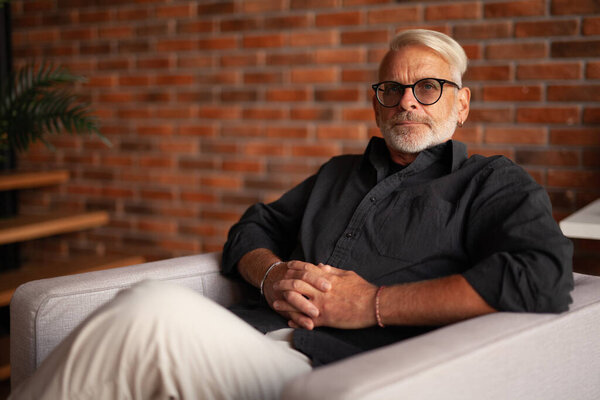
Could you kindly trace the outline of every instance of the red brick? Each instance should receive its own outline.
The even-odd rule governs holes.
[[[568,170],[556,170],[550,169],[548,172],[547,182],[549,186],[554,187],[577,188],[593,188],[597,187],[600,180],[600,172],[594,171]]]
[[[600,13],[600,3],[595,0],[552,0],[551,7],[551,13],[557,15],[584,15],[588,14]]]
[[[265,168],[264,162],[253,160],[236,160],[234,161],[227,161],[223,162],[223,170],[231,172],[245,172],[256,173],[263,172]]]
[[[375,119],[374,113],[372,107],[355,108],[351,108],[345,107],[342,112],[342,120],[347,121],[360,121],[373,122]]]
[[[97,34],[95,29],[91,28],[70,28],[61,30],[60,35],[61,40],[86,41],[93,39],[95,39]]]
[[[315,18],[315,25],[318,27],[328,27],[345,26],[358,25],[362,23],[362,13],[358,11],[352,11],[348,12],[344,12],[317,14]]]
[[[367,20],[369,24],[397,24],[403,22],[416,22],[420,20],[420,6],[404,6],[403,5],[390,8],[378,9],[370,12],[369,10]]]
[[[169,28],[168,24],[165,22],[161,22],[157,23],[150,23],[138,26],[134,29],[137,37],[144,37],[153,38],[159,36],[163,36],[168,34]]]
[[[197,42],[198,49],[203,50],[224,50],[233,49],[237,48],[237,37],[215,37],[213,38],[203,39],[199,39]]]
[[[247,84],[255,84],[259,83],[263,84],[276,83],[282,83],[283,79],[282,73],[278,71],[279,72],[251,72],[245,73],[243,78],[243,82]]]
[[[268,89],[266,95],[267,101],[282,101],[287,102],[308,101],[310,98],[310,94],[309,90],[305,89]]]
[[[527,86],[523,85],[517,86],[496,86],[486,85],[483,89],[483,97],[484,101],[540,101],[542,98],[542,90],[541,86]]]
[[[586,74],[586,78],[591,79],[600,79],[600,62],[596,61],[590,61],[587,63]]]
[[[223,88],[220,98],[221,102],[227,103],[230,102],[253,102],[257,100],[258,94],[256,90],[250,89],[243,89]]]
[[[505,81],[511,79],[511,66],[507,64],[505,65],[473,65],[469,66],[465,75],[463,79],[465,81]]]
[[[136,132],[141,135],[172,135],[174,131],[173,127],[170,125],[160,125],[152,124],[154,125],[137,126]]]
[[[116,92],[112,93],[106,93],[98,95],[98,99],[100,102],[117,103],[130,103],[133,99],[133,94],[128,92]]]
[[[526,43],[489,44],[486,48],[485,54],[487,59],[522,59],[541,58],[545,58],[548,52],[546,44],[542,42],[530,42]]]
[[[331,46],[337,44],[339,41],[339,35],[338,31],[332,30],[327,31],[318,31],[296,32],[289,33],[289,45],[295,47],[309,47],[313,48],[319,46]]]
[[[335,144],[315,144],[313,145],[307,144],[305,145],[297,145],[293,146],[291,150],[293,156],[302,157],[331,157],[340,154],[340,150],[339,145]]]
[[[242,181],[239,177],[228,174],[222,174],[224,175],[204,176],[200,178],[200,183],[205,187],[218,188],[239,189],[242,185]]]
[[[255,120],[259,119],[264,120],[278,120],[287,118],[287,111],[283,109],[275,108],[257,107],[253,108],[244,109],[242,114],[242,118],[245,119]]]
[[[471,107],[468,118],[469,122],[487,122],[506,123],[513,122],[512,114],[510,109],[504,108],[481,108]]]
[[[515,160],[518,164],[523,165],[554,166],[577,166],[580,162],[579,152],[570,150],[517,150]]]
[[[356,44],[372,44],[383,43],[387,44],[389,40],[389,36],[388,31],[384,30],[370,30],[366,31],[361,31],[341,32],[341,43],[345,45]]]
[[[212,91],[208,90],[196,90],[198,91],[182,92],[177,92],[177,102],[186,103],[195,103],[210,102],[214,101],[214,97]]]
[[[301,108],[295,107],[290,111],[291,119],[295,120],[318,121],[318,120],[327,121],[331,120],[333,117],[333,111],[330,107],[318,108]]]
[[[194,8],[192,4],[188,4],[174,5],[160,6],[156,7],[155,12],[156,17],[162,18],[185,17],[193,17]]]
[[[600,85],[583,84],[585,85],[549,85],[547,89],[547,99],[550,101],[559,101],[582,102],[600,102]]]
[[[284,45],[285,41],[284,35],[280,34],[269,34],[267,35],[246,35],[243,39],[243,46],[247,48],[266,48],[281,47]]]
[[[120,76],[119,77],[118,82],[120,86],[148,86],[151,79],[147,76],[141,75],[122,75]]]
[[[246,137],[244,138],[253,137],[262,137],[264,134],[264,126],[260,124],[245,123],[240,125],[239,124],[233,125],[226,125],[222,127],[220,135],[224,137]]]
[[[360,68],[358,69],[346,69],[342,70],[342,74],[341,79],[342,82],[348,82],[361,83],[376,82],[378,79],[378,74],[375,68],[368,69]]]
[[[362,140],[366,139],[366,130],[359,125],[320,125],[317,129],[317,139],[336,139],[347,140],[345,139],[354,140]]]
[[[155,85],[188,85],[194,83],[194,75],[178,74],[171,74],[169,75],[157,75],[155,78]]]
[[[274,137],[289,138],[304,139],[308,138],[309,134],[309,130],[307,126],[304,125],[300,126],[268,126],[265,131],[266,137]]]
[[[313,63],[313,54],[308,52],[300,52],[298,53],[269,54],[267,54],[266,59],[266,64],[274,66],[289,65],[304,65]]]
[[[557,58],[561,58],[586,57],[584,58],[593,57],[600,57],[600,40],[588,40],[586,41],[564,41],[551,43],[551,56]]]
[[[337,79],[337,73],[336,69],[332,67],[333,68],[296,68],[291,70],[291,83],[324,83],[335,82]]]
[[[123,21],[144,20],[148,19],[150,13],[149,9],[142,9],[135,7],[137,8],[132,8],[118,9],[115,11],[117,20]]]
[[[600,150],[596,149],[592,150],[584,150],[583,155],[582,165],[587,168],[600,168]]]
[[[555,145],[578,146],[600,146],[600,130],[594,128],[576,127],[574,128],[567,128],[561,129],[555,128],[550,131],[550,143]]]
[[[258,156],[279,156],[284,155],[286,151],[285,147],[278,144],[267,143],[259,142],[248,142],[243,148],[243,153],[247,155]]]
[[[485,18],[500,18],[511,17],[528,16],[545,15],[546,5],[546,0],[521,0],[519,1],[512,1],[489,3],[485,5],[484,10]]]
[[[259,64],[259,59],[258,54],[241,54],[225,55],[221,56],[220,61],[220,65],[224,67],[236,67],[251,66],[255,66]]]
[[[290,8],[293,10],[298,9],[305,9],[326,8],[330,8],[338,5],[338,0],[291,0]]]
[[[206,33],[215,31],[215,25],[213,21],[199,20],[188,21],[178,20],[177,23],[177,33]]]
[[[290,15],[292,16],[271,17],[265,19],[264,24],[265,29],[278,30],[285,30],[294,29],[305,28],[309,27],[312,22],[310,15]]]
[[[505,22],[495,22],[475,23],[459,25],[455,25],[453,37],[458,40],[465,39],[479,39],[502,38],[512,37],[512,26],[511,22],[507,21]]]
[[[600,122],[600,108],[596,107],[586,107],[584,111],[583,118],[583,122],[587,124],[599,124]]]
[[[215,63],[214,59],[211,56],[203,54],[192,53],[191,55],[181,54],[177,56],[177,66],[183,68],[198,68],[213,67]],[[173,64],[175,61],[171,55],[169,59],[169,64]]]
[[[437,5],[427,6],[425,10],[425,20],[449,20],[472,19],[480,19],[482,15],[482,8],[480,2],[454,2],[451,4]]]
[[[241,112],[238,107],[229,106],[207,105],[203,105],[198,108],[198,117],[202,118],[213,119],[239,119]]]
[[[223,32],[230,32],[243,31],[245,32],[262,29],[262,25],[261,21],[255,18],[237,18],[233,19],[224,20],[220,22],[220,30]]]
[[[178,127],[177,132],[178,134],[188,136],[215,136],[217,131],[215,127],[211,125],[201,124],[195,124],[193,125],[182,125]]]
[[[538,21],[517,22],[515,25],[515,37],[537,37],[560,36],[566,36],[577,35],[579,30],[579,24],[577,20],[574,19],[570,20],[560,20]]]
[[[600,34],[600,17],[589,17],[584,19],[583,24],[583,28],[582,30],[584,35],[596,35]]]
[[[503,127],[487,127],[485,131],[485,143],[494,144],[519,144],[542,145],[547,143],[547,136],[545,128],[517,128],[513,126],[507,126]]]
[[[543,62],[545,63],[523,64],[517,65],[517,79],[524,80],[533,79],[537,80],[546,79],[580,79],[582,76],[582,64],[578,62],[568,63],[553,63]]]
[[[251,13],[260,13],[272,11],[282,11],[284,8],[284,0],[271,0],[267,1],[261,0],[246,0],[241,3],[242,7],[242,12]]]
[[[482,139],[483,135],[481,127],[478,125],[473,126],[475,127],[470,127],[467,122],[467,125],[460,128],[456,130],[453,136],[453,139],[469,144],[478,144],[482,143]]]
[[[108,10],[78,10],[77,15],[78,13],[78,22],[83,23],[92,23],[107,22],[111,20],[111,12]]]
[[[366,63],[366,53],[364,49],[358,48],[350,48],[348,49],[320,49],[315,51],[315,62],[319,64],[349,64]]]
[[[580,117],[579,109],[576,107],[524,107],[517,109],[517,122],[524,123],[537,123],[560,124],[573,124],[579,122]]]
[[[353,89],[329,89],[317,90],[315,93],[315,100],[318,101],[336,101],[334,102],[358,101],[360,97],[360,91],[356,89]]]
[[[178,39],[176,40],[161,40],[157,41],[156,46],[156,50],[162,52],[166,51],[167,52],[173,52],[190,51],[196,49],[197,41],[192,39]]]
[[[210,3],[204,2],[200,2],[197,6],[197,12],[198,16],[212,15],[225,14],[230,14],[235,12],[235,6],[234,1],[215,1]]]
[[[118,52],[123,54],[140,53],[150,52],[150,45],[148,41],[144,40],[119,40],[118,43]]]

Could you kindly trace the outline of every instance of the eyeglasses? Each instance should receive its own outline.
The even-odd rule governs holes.
[[[404,94],[405,89],[410,88],[416,100],[423,105],[431,105],[436,103],[441,98],[444,84],[451,84],[460,90],[460,86],[455,83],[448,80],[433,78],[426,78],[418,81],[411,85],[406,85],[393,81],[386,81],[371,85],[375,92],[378,102],[383,106],[389,108],[395,107],[399,104],[401,99]]]

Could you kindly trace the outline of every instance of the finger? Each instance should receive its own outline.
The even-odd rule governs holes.
[[[288,323],[288,327],[292,324],[299,328],[303,328],[308,330],[312,330],[314,327],[314,323],[312,319],[303,314],[299,313],[290,313],[290,315],[289,315],[291,319]]]
[[[283,279],[278,281],[273,284],[273,289],[280,291],[294,291],[312,298],[317,294],[318,290],[311,284],[307,282],[302,279]]]
[[[321,291],[326,292],[332,289],[332,283],[327,277],[328,269],[321,268],[322,264],[318,266],[308,263],[296,262],[288,265],[288,271],[286,275],[292,277],[303,280]]]
[[[287,303],[292,307],[294,311],[302,313],[309,317],[314,318],[318,317],[320,313],[319,309],[308,299],[302,295],[297,292],[289,291],[285,291],[283,295]]]

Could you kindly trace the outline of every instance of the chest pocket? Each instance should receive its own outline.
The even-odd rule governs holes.
[[[375,224],[379,226],[374,242],[380,255],[405,261],[409,264],[417,263],[428,258],[451,257],[460,251],[460,225],[455,219],[456,205],[432,196],[418,196],[407,199],[399,199],[389,212],[385,212],[379,215],[380,221]]]

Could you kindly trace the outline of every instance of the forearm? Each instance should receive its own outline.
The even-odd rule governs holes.
[[[415,326],[432,325],[445,325],[496,311],[486,303],[462,275],[452,275],[447,277],[431,280],[392,286],[384,288],[380,294],[379,301],[379,311],[382,322],[386,325],[411,325]]]
[[[247,282],[256,287],[259,288],[262,281],[269,267],[274,263],[281,260],[272,251],[263,248],[259,248],[246,253],[240,260],[237,265],[237,268],[240,274]]]

